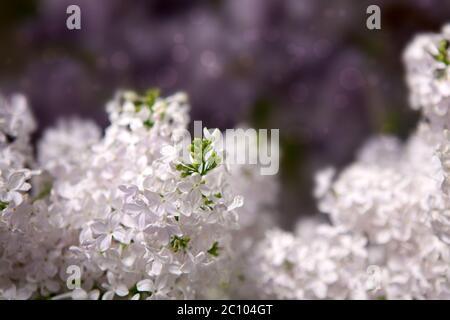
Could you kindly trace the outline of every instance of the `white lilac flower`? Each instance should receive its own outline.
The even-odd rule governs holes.
[[[332,225],[309,219],[300,221],[295,234],[275,229],[268,232],[263,240],[259,242],[251,257],[251,262],[245,274],[253,285],[253,296],[261,298],[294,299],[346,299],[350,298],[419,299],[450,298],[449,262],[450,254],[448,245],[437,237],[431,223],[430,214],[435,209],[433,198],[441,193],[442,171],[435,155],[435,147],[441,138],[425,124],[421,124],[415,134],[404,145],[393,138],[383,137],[371,140],[360,153],[356,162],[343,170],[335,179],[333,169],[327,169],[318,175],[319,184],[315,193],[319,200],[319,208],[330,216]]]
[[[230,186],[236,193],[242,195],[244,203],[237,211],[239,218],[239,229],[234,231],[232,237],[232,246],[230,262],[228,265],[231,271],[229,285],[223,287],[221,292],[215,291],[208,296],[213,298],[234,297],[249,299],[254,298],[255,292],[255,288],[252,282],[245,275],[245,270],[252,267],[252,262],[249,258],[256,245],[264,238],[267,229],[275,227],[277,216],[277,200],[279,193],[279,188],[277,176],[261,175],[259,164],[239,164],[228,162],[229,169],[231,175]],[[237,141],[236,150],[238,154],[249,154],[249,147],[258,150],[258,143],[256,136],[252,137],[246,136],[238,136]],[[231,155],[227,154],[229,160]]]
[[[406,68],[406,77],[410,92],[410,100],[411,106],[415,109],[423,109],[424,115],[441,127],[447,127],[446,123],[449,119],[450,97],[450,26],[446,25],[443,29],[441,34],[433,34],[431,33],[418,35],[407,48],[404,53],[404,57]]]
[[[366,234],[370,240],[378,244],[385,244],[394,240],[407,240],[413,232],[416,225],[426,224],[428,218],[426,204],[430,196],[440,190],[436,181],[439,170],[437,162],[433,160],[434,148],[416,134],[404,147],[393,138],[383,137],[377,140],[372,140],[360,153],[359,160],[343,170],[327,192],[320,198],[319,207],[322,211],[328,213],[335,225],[343,226],[348,230],[352,230]]]
[[[380,288],[377,295],[390,299],[408,299],[443,298],[448,297],[450,286],[448,258],[449,254],[449,247],[437,238],[431,225],[430,213],[436,202],[434,199],[441,194],[440,184],[442,173],[435,155],[435,148],[438,138],[427,125],[421,124],[416,132],[404,146],[385,137],[370,142],[360,153],[359,160],[342,171],[336,180],[319,200],[319,208],[330,215],[333,225],[346,231],[367,236],[370,265],[375,265],[380,271]]]
[[[2,216],[0,223],[0,253],[2,260],[0,271],[0,298],[13,299],[48,297],[83,299],[99,298],[106,299],[119,298],[144,299],[191,298],[202,295],[202,290],[227,280],[227,268],[222,268],[222,262],[227,262],[231,247],[231,231],[237,227],[237,212],[244,201],[229,185],[230,173],[214,148],[214,137],[195,139],[189,147],[191,155],[189,161],[179,156],[180,149],[188,146],[183,144],[188,118],[186,96],[180,93],[162,100],[154,89],[142,96],[129,92],[120,94],[108,106],[111,123],[102,139],[96,125],[78,120],[58,123],[57,128],[48,130],[39,144],[39,164],[46,174],[30,181],[31,177],[40,173],[27,168],[38,166],[33,161],[28,137],[34,127],[23,100],[2,101],[0,128],[3,136],[0,152],[0,189]],[[74,264],[82,269],[82,288],[69,292],[65,285],[66,267]],[[17,118],[16,110],[23,112],[24,119]],[[9,103],[20,104],[16,109]]]
[[[107,107],[111,123],[102,138],[96,124],[79,120],[60,122],[56,128],[47,131],[38,146],[38,161],[34,161],[30,138],[35,125],[24,96],[0,97],[0,299],[56,298],[61,299],[158,299],[231,297],[293,299],[345,299],[352,298],[421,299],[450,298],[450,142],[447,131],[450,102],[449,70],[450,26],[446,26],[441,34],[422,35],[416,38],[405,53],[412,108],[422,108],[424,119],[406,142],[386,136],[371,139],[359,153],[355,162],[339,172],[330,167],[317,174],[315,193],[319,210],[328,215],[330,222],[313,219],[300,220],[294,232],[281,231],[275,225],[278,188],[276,178],[258,175],[258,166],[229,164],[223,157],[219,142],[220,131],[205,131],[204,137],[185,142],[189,106],[183,93],[160,99],[158,90],[150,90],[141,96],[133,92],[120,92]],[[81,269],[81,287],[71,291],[66,287],[67,267],[74,265]],[[245,144],[238,144],[241,152],[247,152]]]
[[[251,258],[254,267],[245,274],[255,283],[257,298],[294,299],[323,299],[327,298],[338,299],[363,298],[367,297],[364,279],[364,274],[367,263],[366,239],[364,237],[344,232],[341,228],[337,228],[324,224],[312,223],[313,230],[306,235],[289,233],[276,229],[268,231],[264,240],[259,243]]]
[[[20,95],[14,95],[9,100],[0,96],[0,208],[3,214],[8,211],[8,207],[13,208],[19,206],[24,200],[24,196],[32,186],[26,181],[39,172],[30,170],[32,162],[30,143],[30,135],[35,128],[35,124],[27,105],[26,99]]]
[[[51,220],[60,228],[79,232],[79,243],[73,243],[68,258],[83,268],[84,296],[92,296],[91,291],[99,288],[102,299],[121,298],[193,298],[208,286],[226,279],[226,269],[221,271],[220,264],[227,259],[230,246],[231,230],[237,227],[237,211],[242,204],[240,198],[229,185],[230,174],[215,150],[213,138],[195,139],[191,145],[183,145],[188,118],[186,97],[183,93],[164,99],[160,98],[157,91],[152,90],[141,96],[129,91],[121,94],[107,106],[111,122],[103,138],[99,140],[96,128],[86,124],[74,123],[68,127],[47,133],[41,145],[40,162],[54,176],[49,209],[52,214]],[[190,157],[188,162],[177,152],[184,147],[189,147]],[[69,158],[57,158],[61,152]],[[83,128],[91,131],[83,134]],[[84,142],[72,141],[84,138]],[[78,160],[72,159],[76,153]],[[93,279],[85,279],[90,274]]]
[[[0,243],[0,298],[9,299],[22,299],[48,295],[59,290],[58,275],[59,258],[62,250],[60,230],[55,230],[49,225],[47,205],[33,189],[40,190],[41,186],[37,183],[32,185],[32,178],[40,174],[40,170],[34,170],[35,164],[31,156],[30,135],[36,126],[23,96],[15,95],[10,100],[0,97]]]
[[[56,127],[47,129],[39,143],[38,150],[39,150],[38,161],[41,166],[52,175],[57,176],[60,178],[67,173],[68,180],[73,173],[74,167],[80,166],[80,163],[88,159],[85,159],[90,147],[100,140],[101,133],[100,129],[94,122],[90,121],[74,118],[69,120],[63,120],[59,121]]]
[[[441,192],[437,192],[431,197],[429,202],[431,222],[435,232],[440,238],[443,241],[450,245],[450,170],[450,143],[448,131],[446,129],[441,135],[441,140],[436,149],[436,158],[438,159],[440,174],[437,178],[436,181],[440,188]]]

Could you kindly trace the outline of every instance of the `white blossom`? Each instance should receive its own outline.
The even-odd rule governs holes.
[[[335,299],[366,298],[366,293],[364,289],[362,279],[367,263],[366,238],[346,233],[340,229],[323,224],[315,223],[311,234],[306,235],[289,233],[276,229],[268,231],[264,240],[259,243],[252,257],[254,269],[248,271],[246,276],[252,278],[256,285],[259,298],[294,299],[318,299],[331,298]]]
[[[321,216],[301,219],[292,232],[277,227],[279,188],[276,177],[260,175],[258,165],[238,165],[227,162],[227,154],[220,143],[220,131],[204,130],[204,137],[186,141],[189,108],[186,95],[182,92],[163,99],[155,89],[142,95],[132,92],[119,92],[107,106],[110,122],[104,133],[92,122],[76,119],[60,121],[55,128],[47,129],[39,143],[35,160],[30,136],[36,126],[23,96],[0,97],[0,299],[133,299],[251,298],[300,299],[450,299],[450,142],[448,130],[450,99],[450,26],[445,26],[441,34],[420,34],[404,52],[411,104],[414,109],[421,109],[423,117],[414,133],[404,142],[395,137],[380,136],[370,139],[357,154],[355,161],[340,171],[330,167],[317,173],[314,193]],[[74,265],[81,271],[81,286],[71,290],[65,282],[71,279],[66,270]],[[247,148],[258,145],[255,140],[238,144],[238,152],[247,153]]]
[[[447,127],[446,123],[449,119],[450,95],[449,73],[450,61],[450,28],[448,25],[443,28],[442,34],[427,33],[418,35],[407,48],[404,53],[404,57],[406,68],[407,81],[410,91],[410,100],[411,106],[415,109],[422,109],[425,116],[434,121],[436,126],[443,127]]]

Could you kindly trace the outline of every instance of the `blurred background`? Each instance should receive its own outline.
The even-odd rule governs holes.
[[[16,0],[0,2],[0,89],[2,93],[22,92],[27,94],[40,127],[37,137],[60,117],[75,116],[95,119],[103,128],[108,124],[104,106],[118,88],[142,90],[151,87],[159,87],[165,95],[181,90],[189,94],[192,107],[192,120],[202,120],[204,125],[224,129],[243,123],[259,128],[279,128],[283,155],[279,177],[281,182],[280,207],[285,228],[291,227],[294,218],[317,212],[311,193],[314,172],[325,166],[343,167],[351,161],[356,151],[369,136],[379,133],[389,133],[405,138],[415,126],[419,115],[409,109],[401,55],[404,47],[418,31],[438,31],[441,25],[450,20],[450,1],[434,0],[389,0],[384,1],[346,0],[325,1],[311,0],[136,0]],[[81,9],[81,30],[67,30],[66,25],[66,7],[76,3]],[[366,25],[366,9],[371,3],[381,7],[381,30],[367,30]]]

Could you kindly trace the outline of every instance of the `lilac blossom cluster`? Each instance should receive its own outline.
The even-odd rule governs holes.
[[[233,280],[232,265],[250,244],[248,239],[244,244],[233,239],[238,232],[244,232],[251,239],[251,229],[257,224],[258,202],[248,197],[249,207],[242,211],[244,200],[242,194],[250,194],[251,182],[263,182],[267,177],[252,178],[258,171],[230,166],[218,156],[215,134],[205,130],[204,138],[196,138],[187,144],[184,135],[188,121],[188,104],[186,94],[180,93],[162,99],[156,90],[150,90],[143,95],[132,92],[120,92],[107,106],[111,123],[102,138],[100,129],[92,122],[75,119],[61,121],[56,127],[47,130],[38,145],[37,158],[33,158],[30,142],[30,134],[35,126],[24,97],[17,96],[1,101],[1,106],[0,255],[0,297],[7,299],[49,298],[62,299],[181,299],[213,296],[213,291],[220,292]],[[74,266],[80,270],[79,287],[70,287],[70,271]],[[179,156],[178,148],[189,148],[190,154],[188,161]],[[248,215],[242,229],[238,231],[238,216]]]
[[[187,96],[181,93],[165,98],[160,97],[158,91],[150,90],[141,95],[134,92],[120,92],[107,106],[110,122],[104,134],[92,122],[73,119],[60,122],[55,128],[48,129],[39,144],[34,158],[29,137],[36,127],[23,96],[0,99],[0,299],[48,298],[99,299],[273,298],[284,299],[450,299],[450,148],[448,126],[450,47],[450,30],[447,25],[440,34],[419,35],[407,48],[404,55],[412,107],[422,110],[422,118],[413,134],[404,142],[390,135],[371,138],[359,152],[354,162],[339,172],[330,167],[316,174],[315,196],[319,210],[328,217],[329,222],[312,219],[300,219],[294,232],[283,231],[276,225],[278,184],[273,176],[260,176],[256,166],[231,165],[221,158],[217,141],[218,131],[204,130],[204,138],[195,138],[187,143],[184,137],[189,119]],[[80,267],[82,280],[74,290],[69,285],[68,267]],[[179,149],[188,148],[190,159],[180,158]]]
[[[314,299],[450,299],[450,240],[449,161],[450,148],[448,136],[450,84],[448,75],[450,66],[450,39],[449,26],[445,26],[441,34],[424,34],[417,36],[404,53],[411,106],[422,111],[423,117],[414,132],[405,143],[392,136],[382,136],[371,138],[358,154],[356,161],[338,173],[331,167],[317,173],[314,193],[320,211],[327,214],[331,223],[300,221],[296,233],[289,233],[276,229],[267,232],[265,239],[258,244],[247,272],[249,277],[253,277],[257,290],[263,298]]]

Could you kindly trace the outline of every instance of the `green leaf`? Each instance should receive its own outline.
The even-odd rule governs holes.
[[[204,204],[207,206],[209,206],[215,203],[213,202],[215,201],[213,201],[207,197],[203,195],[202,194]]]
[[[447,66],[449,66],[450,65],[450,61],[448,53],[448,50],[450,46],[450,42],[448,40],[444,39],[440,41],[438,47],[438,54],[436,55],[434,55],[435,61],[436,60],[443,63]]]
[[[133,94],[132,101],[135,107],[135,112],[139,112],[141,111],[143,107],[147,107],[151,112],[153,107],[153,106],[160,95],[160,90],[157,88],[150,88],[142,95]]]
[[[8,207],[9,203],[9,202],[0,201],[0,211],[2,211]]]
[[[151,129],[154,125],[154,120],[153,122],[150,118],[144,121],[144,125],[147,129]]]
[[[219,254],[219,245],[218,247],[219,243],[216,241],[215,241],[212,246],[207,252],[211,255],[215,257],[217,257]]]
[[[137,113],[141,111],[142,110],[142,106],[145,104],[140,100],[139,99],[134,101],[133,102],[133,103],[135,107],[135,112]]]
[[[146,105],[150,108],[152,108],[157,99],[160,95],[160,89],[156,88],[151,88],[147,90],[145,94],[145,101]]]
[[[181,177],[186,177],[191,175],[197,173],[203,176],[215,168],[221,163],[221,159],[217,153],[213,149],[211,140],[205,139],[195,138],[189,147],[190,155],[191,153],[192,162],[191,164],[181,163],[176,166],[176,169],[181,172]]]
[[[179,250],[185,251],[188,247],[189,241],[190,243],[190,238],[187,236],[177,237],[179,236],[173,235],[170,241],[170,246],[171,248],[175,253],[181,251]]]
[[[138,95],[134,93],[127,97],[126,98],[134,104],[135,108],[135,112],[139,113],[142,109],[144,107],[148,108],[151,114],[148,119],[144,121],[144,125],[147,129],[151,129],[154,125],[154,121],[153,121],[151,116],[153,112],[153,107],[160,95],[160,90],[157,88],[152,88],[147,90],[144,95]]]

